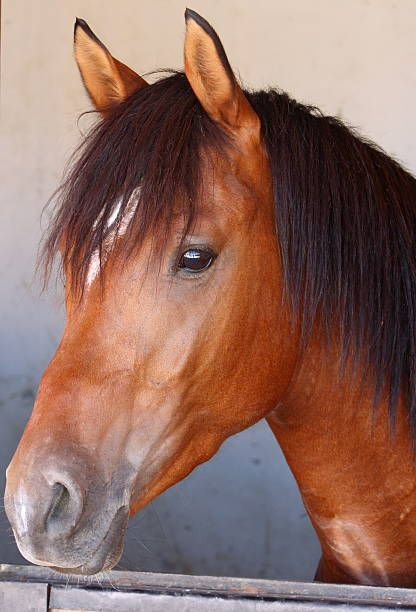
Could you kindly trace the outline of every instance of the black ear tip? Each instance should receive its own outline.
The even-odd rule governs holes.
[[[104,48],[106,47],[103,44],[100,40],[91,29],[87,22],[84,19],[76,17],[74,28],[74,41],[75,39],[78,28],[81,28],[91,39]]]
[[[92,32],[88,24],[84,19],[76,17],[74,27],[74,39],[75,39],[78,28],[80,28],[86,33],[90,36],[92,35]]]
[[[198,24],[198,26],[206,32],[211,38],[215,43],[220,54],[225,56],[225,52],[222,48],[222,45],[218,36],[214,29],[209,22],[196,12],[192,9],[186,8],[185,17],[186,23],[191,19]]]
[[[191,19],[195,21],[202,28],[207,31],[212,29],[212,28],[208,22],[200,15],[195,11],[191,9],[187,8],[186,7],[185,14],[185,20],[186,22]]]
[[[185,10],[185,20],[188,21],[188,19],[192,18],[192,14],[195,12],[191,9],[188,8],[188,6]]]
[[[80,27],[85,30],[90,30],[90,29],[87,23],[84,19],[77,17],[76,16],[74,28],[75,29],[79,27]]]

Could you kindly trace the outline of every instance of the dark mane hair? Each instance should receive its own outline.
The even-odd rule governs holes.
[[[323,322],[328,335],[336,333],[341,339],[344,357],[352,356],[374,383],[376,404],[384,392],[389,396],[389,415],[394,424],[398,395],[404,392],[411,426],[416,434],[416,179],[377,147],[361,138],[337,119],[323,116],[317,109],[299,104],[285,94],[270,90],[246,94],[261,120],[264,142],[270,158],[274,186],[277,234],[281,252],[286,289],[295,315],[299,317],[306,340],[316,320]],[[137,204],[129,223],[125,241],[126,255],[152,230],[163,238],[180,202],[186,233],[197,215],[198,188],[201,184],[200,153],[207,146],[220,151],[227,139],[201,108],[184,74],[174,73],[132,95],[96,126],[85,141],[67,178],[58,192],[57,205],[43,251],[43,258],[48,270],[60,247],[64,267],[70,271],[75,288],[82,289],[93,252],[103,253],[110,220],[117,202],[121,203],[115,222],[116,229],[126,215],[130,198],[135,197]]]

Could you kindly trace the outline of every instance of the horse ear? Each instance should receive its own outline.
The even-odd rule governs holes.
[[[121,102],[130,95],[148,84],[145,80],[124,64],[112,56],[104,45],[93,32],[85,21],[77,18],[74,29],[74,50],[76,59],[84,85],[96,109],[105,116],[110,112],[112,107]]]
[[[207,113],[228,132],[248,135],[252,138],[259,139],[260,133],[260,121],[240,87],[232,70],[219,37],[207,21],[193,10],[185,9],[186,28],[184,54],[185,62],[185,73],[192,88],[199,101]]]

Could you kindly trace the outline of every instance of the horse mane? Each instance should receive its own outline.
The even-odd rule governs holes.
[[[270,159],[275,201],[276,230],[281,253],[285,285],[293,313],[299,319],[306,342],[315,323],[321,324],[328,337],[340,337],[344,359],[351,357],[373,383],[375,405],[384,394],[389,398],[389,416],[394,426],[399,395],[404,393],[412,432],[416,434],[416,179],[375,145],[362,138],[336,118],[323,116],[318,109],[299,104],[284,93],[270,90],[245,93],[261,120],[264,142]],[[56,254],[60,252],[64,269],[70,273],[72,286],[82,291],[91,257],[97,252],[102,256],[111,226],[117,230],[127,216],[130,199],[135,198],[135,211],[129,218],[124,242],[127,256],[152,230],[156,248],[163,249],[165,232],[178,212],[184,217],[184,235],[188,232],[198,212],[198,188],[201,184],[201,151],[209,147],[221,152],[228,139],[201,108],[183,73],[173,73],[129,97],[95,127],[80,148],[66,179],[55,195],[56,207],[42,253],[45,269],[49,270]]]

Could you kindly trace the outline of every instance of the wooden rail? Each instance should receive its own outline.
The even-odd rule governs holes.
[[[416,590],[359,586],[321,584],[251,579],[207,577],[116,571],[109,572],[97,579],[64,576],[46,568],[31,566],[0,565],[0,612],[48,612],[57,611],[110,612],[155,611],[184,612],[340,612],[345,610],[371,612],[393,610],[416,610]]]

